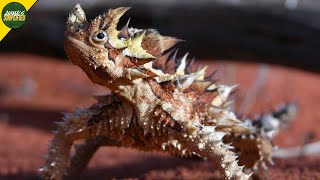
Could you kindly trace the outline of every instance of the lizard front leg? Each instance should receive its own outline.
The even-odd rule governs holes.
[[[111,131],[115,127],[122,125],[124,121],[119,121],[119,119],[125,120],[126,118],[131,120],[132,110],[121,102],[115,95],[110,95],[98,98],[98,103],[86,110],[76,110],[76,112],[72,114],[65,114],[64,121],[58,123],[59,127],[49,147],[48,157],[44,165],[40,170],[44,179],[54,179],[61,180],[66,173],[69,165],[70,152],[72,145],[76,140],[94,138],[97,136],[114,137],[118,137],[122,133],[120,127]],[[89,145],[83,153],[89,155],[95,152],[94,147]],[[69,172],[74,172],[71,168]],[[71,163],[75,163],[75,159]]]

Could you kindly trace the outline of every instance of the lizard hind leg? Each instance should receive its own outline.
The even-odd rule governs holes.
[[[200,130],[196,130],[192,135],[181,134],[181,133],[174,131],[169,132],[171,141],[170,139],[166,144],[167,145],[173,144],[173,146],[180,150],[181,155],[189,154],[193,154],[197,155],[202,158],[212,161],[216,163],[221,175],[226,179],[234,179],[245,180],[250,178],[251,174],[245,174],[243,171],[243,166],[239,166],[237,162],[237,156],[229,149],[228,145],[223,144],[221,140],[214,139],[214,135],[210,138],[203,136],[203,134]]]

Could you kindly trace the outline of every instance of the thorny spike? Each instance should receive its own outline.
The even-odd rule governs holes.
[[[168,63],[173,61],[174,62],[175,62],[177,55],[177,54],[179,50],[177,47],[174,51],[174,52],[173,56],[169,59],[167,60],[166,64],[168,64]]]
[[[81,28],[87,21],[86,22],[86,17],[85,12],[84,12],[79,4],[77,4],[74,9],[73,9],[69,15],[68,20],[67,18],[66,28],[66,32],[71,32],[73,33],[78,32],[80,26]]]
[[[163,143],[161,146],[164,151],[166,148],[166,143]]]
[[[119,39],[118,36],[120,32],[120,31],[117,30],[117,26],[120,19],[126,11],[130,9],[130,7],[121,7],[119,8],[118,8],[110,10],[109,11],[107,14],[104,14],[104,21],[102,25],[101,24],[101,29],[103,29],[107,30],[108,38],[109,38],[108,41],[113,48],[119,49],[127,47],[127,40]]]
[[[207,89],[208,91],[212,91],[217,90],[218,86],[214,83],[212,83]]]
[[[268,168],[264,161],[263,162],[262,160],[261,165],[264,170],[268,170]]]
[[[177,80],[179,90],[184,90],[188,88],[196,79],[202,75],[203,74],[189,74],[191,75],[186,75],[180,79],[179,80],[179,76]]]
[[[128,29],[131,18],[129,17],[127,22],[125,26],[123,26],[127,28],[125,29]]]
[[[267,160],[269,164],[271,164],[273,167],[275,164],[271,157],[270,156]]]
[[[167,52],[163,55],[162,56],[166,58],[163,58],[167,61],[165,63],[170,60],[169,59],[169,58],[172,54],[172,53],[176,51],[176,49],[173,49]]]
[[[132,42],[133,46],[139,47],[140,46],[141,46],[142,41],[146,33],[146,31],[144,31],[137,36],[133,38],[132,37]]]
[[[124,14],[126,12],[131,8],[129,7],[118,7],[120,8],[110,9],[107,14],[104,14],[104,24],[100,27],[103,29],[107,29],[112,31],[117,29],[117,26],[120,19]]]
[[[178,141],[174,140],[172,140],[171,143],[174,147],[176,147],[178,143]]]
[[[126,76],[130,79],[142,78],[149,77],[149,75],[143,73],[137,69],[127,69],[126,72],[127,72]]]
[[[177,145],[177,149],[180,150],[181,150],[181,144],[179,142]]]
[[[214,81],[214,77],[217,72],[217,70],[214,71],[204,78],[204,80],[209,81]]]
[[[144,31],[137,36],[133,38],[128,39],[127,46],[127,47],[123,52],[123,54],[130,57],[134,57],[140,59],[150,59],[150,58],[154,59],[155,57],[147,52],[147,51],[142,48],[141,44],[146,32],[147,31]]]
[[[182,151],[182,155],[186,155],[186,153],[187,149],[183,149]]]
[[[214,99],[222,102],[217,102],[215,103],[222,104],[223,104],[227,99],[230,94],[238,85],[238,84],[231,86],[223,85],[219,85],[218,88],[219,95],[218,97],[219,99],[216,98]]]
[[[43,172],[47,172],[48,171],[48,167],[46,166],[44,166],[40,168],[39,167],[38,171]]]
[[[67,23],[70,24],[81,23],[85,21],[86,21],[86,17],[85,13],[81,7],[80,4],[77,4],[74,8],[72,12],[69,15]]]
[[[202,68],[202,64],[198,64],[197,69],[196,67],[196,71],[200,71]]]
[[[200,80],[198,81],[204,80],[204,77],[206,73],[206,70],[208,66],[205,66],[205,67],[196,72],[196,74],[202,74],[195,80]]]
[[[177,44],[178,43],[183,41],[183,40],[168,36],[163,36],[159,35],[159,39],[161,44],[161,51],[163,52],[171,48]]]
[[[234,84],[236,85],[228,86],[220,86],[224,89],[222,90],[225,95],[226,96],[227,96],[236,89],[239,85],[240,84]]]
[[[186,72],[188,73],[192,73],[192,67],[194,63],[195,59],[195,57],[194,57],[187,63],[186,68]]]
[[[121,30],[118,36],[118,38],[120,38],[121,39],[122,38],[127,39],[131,36],[129,34],[128,27],[130,22],[130,18],[129,18],[126,24]]]
[[[157,68],[164,69],[166,63],[169,59],[169,58],[174,51],[176,49],[173,49],[169,51],[164,54],[156,61],[153,63],[157,66],[160,66]]]
[[[185,75],[186,64],[186,60],[189,53],[187,53],[181,58],[180,63],[179,67],[178,65],[176,72],[176,75]]]
[[[224,107],[222,108],[227,108],[225,109],[232,107],[234,103],[234,101],[233,100],[229,100],[229,101],[224,102],[222,106]]]

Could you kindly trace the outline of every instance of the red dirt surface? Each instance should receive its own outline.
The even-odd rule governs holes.
[[[0,179],[38,179],[37,170],[44,161],[41,156],[46,153],[48,144],[52,136],[51,131],[55,129],[53,122],[60,120],[61,116],[60,112],[73,110],[76,106],[85,107],[95,102],[90,95],[104,94],[109,93],[106,89],[93,84],[78,67],[72,66],[69,62],[47,58],[22,54],[18,55],[2,54],[0,58]],[[289,147],[303,144],[308,140],[315,141],[320,140],[320,113],[318,109],[320,105],[320,80],[319,75],[281,67],[270,66],[266,83],[251,103],[250,112],[262,112],[272,109],[278,104],[290,100],[297,102],[300,107],[298,116],[288,129],[281,132],[275,140],[275,144],[281,147]],[[219,173],[215,171],[213,163],[192,159],[183,159],[156,152],[150,153],[143,153],[132,149],[122,148],[108,148],[104,147],[99,150],[91,161],[88,170],[83,174],[82,179],[219,179]],[[259,66],[253,64],[225,63],[221,61],[199,61],[200,63],[209,65],[209,71],[220,69],[218,77],[228,84],[235,83],[240,83],[240,88],[235,96],[239,107],[245,96],[255,80]],[[276,165],[270,168],[270,179],[320,179],[320,155],[283,160],[275,160]]]

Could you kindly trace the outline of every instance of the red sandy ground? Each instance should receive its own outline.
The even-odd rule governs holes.
[[[43,162],[41,155],[46,153],[48,143],[52,136],[51,131],[55,129],[53,122],[60,120],[62,111],[72,111],[76,106],[85,107],[93,103],[92,94],[104,94],[109,92],[101,87],[92,84],[81,70],[67,62],[59,61],[52,59],[21,54],[23,55],[0,55],[0,179],[37,179],[37,170]],[[251,112],[259,112],[269,110],[283,101],[293,100],[299,103],[300,107],[298,116],[288,129],[280,133],[275,140],[275,144],[281,147],[300,145],[305,142],[306,137],[310,136],[313,141],[320,140],[320,134],[319,130],[320,124],[320,109],[320,82],[319,75],[281,67],[272,66],[269,71],[266,85],[260,90],[256,99],[252,103]],[[199,160],[178,158],[161,153],[143,153],[132,149],[120,148],[101,148],[90,162],[89,169],[82,175],[83,179],[219,179],[219,173],[214,170],[214,165],[209,162],[203,162]],[[285,160],[275,160],[276,165],[270,168],[270,179],[320,179],[320,155],[310,157],[303,157]],[[233,78],[223,78],[227,84],[231,81],[240,83],[240,88],[237,93],[238,105],[246,94],[251,92],[245,91],[254,83],[258,65],[250,64],[228,64],[217,62],[201,61],[200,63],[209,65],[209,72],[216,68],[221,69],[225,73],[233,73]]]

